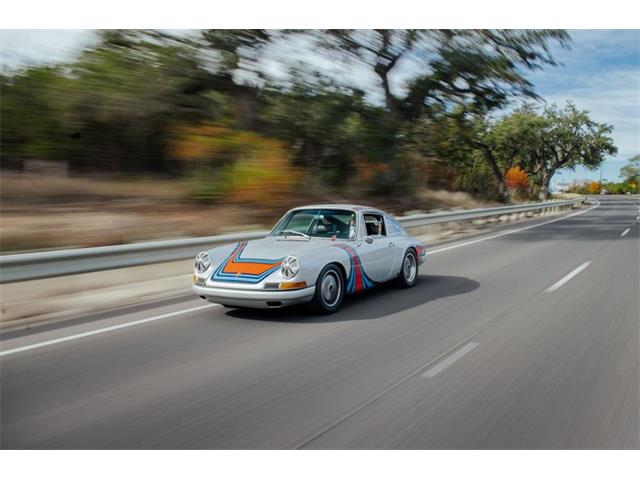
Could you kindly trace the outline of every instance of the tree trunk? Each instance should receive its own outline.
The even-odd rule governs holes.
[[[402,111],[400,103],[398,100],[391,92],[388,76],[389,71],[388,67],[378,64],[375,68],[375,73],[377,74],[381,81],[385,97],[385,103],[390,112],[391,112],[400,118],[402,114]]]
[[[506,188],[505,177],[490,149],[485,145],[479,145],[483,152],[484,157],[489,164],[495,178],[498,184],[498,191],[500,195],[504,197],[506,194],[507,189]]]
[[[542,176],[542,181],[540,190],[539,195],[539,199],[543,201],[548,199],[549,193],[549,188],[550,182],[556,170],[544,170]]]

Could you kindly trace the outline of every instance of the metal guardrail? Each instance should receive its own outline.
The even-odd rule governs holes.
[[[6,283],[74,274],[92,272],[186,259],[194,256],[200,251],[217,245],[244,240],[258,239],[267,235],[269,231],[264,230],[195,238],[157,241],[120,245],[15,254],[0,256],[0,283]],[[571,200],[533,203],[482,209],[462,210],[413,215],[396,218],[404,227],[409,229],[429,225],[494,217],[498,216],[579,206],[585,201],[587,197],[581,197]]]
[[[543,202],[479,209],[463,210],[442,212],[427,214],[420,214],[402,217],[397,218],[404,227],[408,228],[434,224],[477,219],[519,213],[523,213],[535,211],[566,207],[577,207],[586,201],[586,197],[578,197],[574,199],[562,201]]]

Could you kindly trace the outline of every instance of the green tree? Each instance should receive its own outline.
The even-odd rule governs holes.
[[[290,89],[273,88],[267,89],[263,94],[265,105],[262,112],[262,118],[273,135],[286,141],[292,148],[295,164],[304,167],[312,176],[320,174],[335,184],[342,185],[353,171],[355,158],[358,154],[369,155],[373,157],[389,154],[390,159],[394,153],[385,151],[385,144],[390,144],[383,128],[377,129],[374,136],[372,127],[376,122],[376,108],[365,105],[362,95],[355,92],[339,89],[334,85],[326,83],[312,84],[297,80]],[[374,143],[379,149],[367,148]]]
[[[414,119],[432,108],[434,103],[441,104],[450,101],[470,103],[487,111],[504,106],[512,95],[535,97],[533,86],[524,76],[524,70],[540,68],[545,65],[556,65],[548,45],[555,40],[563,46],[568,46],[569,36],[564,30],[328,30],[322,32],[319,44],[344,54],[350,61],[365,62],[378,77],[384,93],[387,109],[407,119]],[[399,96],[391,90],[390,76],[404,57],[413,57],[424,73],[418,75],[410,81],[408,92],[403,96]]]
[[[195,48],[145,31],[116,31],[101,32],[98,44],[87,49],[71,64],[51,68],[35,67],[2,78],[2,159],[41,158],[67,160],[74,170],[130,172],[134,171],[165,172],[173,168],[164,148],[172,123],[191,122],[216,115],[216,103],[208,92],[196,88],[208,74],[201,66]]]
[[[543,150],[539,158],[537,168],[540,173],[540,199],[547,199],[549,192],[549,187],[551,179],[558,170],[567,168],[574,170],[576,166],[581,165],[589,169],[595,169],[601,165],[607,155],[612,155],[618,152],[610,135],[613,130],[613,126],[593,121],[590,117],[588,111],[580,111],[571,102],[567,102],[564,108],[559,108],[554,104],[544,109],[543,115],[549,123],[542,133]]]
[[[414,150],[435,152],[448,163],[457,165],[460,170],[478,165],[479,157],[485,162],[495,179],[500,197],[505,193],[504,173],[516,159],[514,151],[518,148],[507,136],[509,128],[518,127],[507,123],[494,131],[492,122],[488,119],[490,112],[505,106],[514,95],[537,98],[532,85],[524,75],[527,70],[555,64],[549,48],[554,41],[566,47],[570,37],[563,30],[325,30],[318,35],[318,43],[333,52],[337,52],[350,62],[356,61],[365,63],[377,77],[384,94],[385,106],[399,124],[397,131],[405,133],[395,151],[401,151],[404,143],[413,143]],[[401,61],[408,58],[414,60],[423,72],[408,81],[406,92],[402,95],[392,91],[390,77]],[[519,130],[521,142],[529,141],[525,124]],[[464,146],[471,147],[474,152],[471,156]],[[425,143],[422,148],[416,144],[421,141]],[[417,135],[413,140],[406,136]],[[429,120],[436,120],[439,126]]]
[[[100,43],[96,47],[83,52],[69,70],[68,108],[63,118],[63,127],[76,141],[72,160],[76,168],[93,169],[112,169],[118,171],[166,171],[172,167],[164,149],[169,130],[174,123],[192,122],[215,114],[215,103],[206,93],[194,87],[207,74],[200,66],[194,50],[181,44],[147,37],[144,33],[109,31],[102,34]]]
[[[505,194],[504,178],[507,171],[513,167],[519,167],[531,177],[535,179],[540,176],[543,163],[544,151],[543,137],[545,131],[549,126],[549,119],[537,113],[532,105],[528,104],[515,110],[511,113],[494,122],[480,122],[485,126],[480,135],[473,136],[471,140],[472,144],[481,151],[485,160],[491,168],[498,183],[500,193]],[[531,191],[534,186],[533,182],[530,186]]]
[[[634,183],[636,186],[640,184],[640,155],[635,155],[635,156],[627,160],[627,165],[623,166],[620,170],[620,176],[628,183]]]
[[[272,40],[273,33],[266,30],[256,29],[208,29],[201,32],[200,46],[212,51],[215,55],[219,73],[231,77],[239,68],[255,72],[259,71],[259,61],[262,49],[268,45]]]
[[[60,127],[61,120],[68,108],[65,93],[68,89],[68,80],[63,76],[61,67],[34,67],[27,70],[0,77],[0,86],[2,93],[0,100],[0,107],[2,148],[0,150],[4,164],[14,159],[33,158],[41,158],[65,161],[71,139]]]
[[[478,161],[484,162],[487,168],[482,171],[489,171],[493,177],[497,195],[502,198],[507,192],[505,174],[512,167],[518,165],[530,175],[535,175],[535,169],[531,168],[539,157],[541,148],[541,132],[546,123],[542,117],[535,113],[532,106],[527,105],[499,119],[491,119],[470,107],[458,106],[452,112],[441,114],[435,120],[442,134],[431,136],[437,147],[437,153],[462,169],[469,168],[470,163],[477,166]]]
[[[551,179],[558,170],[565,168],[575,169],[578,164],[591,169],[597,168],[604,160],[605,155],[615,153],[616,149],[610,136],[612,126],[595,122],[589,116],[589,112],[577,110],[573,104],[569,103],[561,109],[554,105],[547,107],[539,113],[533,105],[526,105],[499,119],[493,120],[471,108],[459,108],[445,115],[445,124],[449,126],[445,137],[452,150],[458,145],[470,146],[484,161],[491,171],[497,185],[498,193],[502,195],[506,192],[505,173],[511,167],[518,166],[527,173],[532,180],[537,183],[538,194],[541,199],[547,198]],[[451,154],[444,151],[445,156],[452,158]]]

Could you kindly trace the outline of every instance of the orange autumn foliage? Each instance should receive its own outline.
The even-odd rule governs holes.
[[[526,172],[522,170],[519,166],[515,166],[510,168],[507,172],[505,176],[505,182],[507,187],[512,190],[526,190],[529,185],[529,180]]]
[[[186,126],[175,130],[169,151],[174,157],[188,164],[192,164],[196,169],[191,181],[192,196],[197,199],[222,199],[230,203],[244,204],[279,205],[283,198],[295,196],[301,176],[299,169],[293,166],[286,145],[281,141],[265,137],[253,132],[233,130],[221,125]]]
[[[597,194],[600,190],[600,183],[596,181],[593,181],[588,184],[588,192],[591,194]]]

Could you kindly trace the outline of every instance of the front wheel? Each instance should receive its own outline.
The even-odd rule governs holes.
[[[410,288],[416,283],[418,275],[418,264],[415,251],[411,249],[406,252],[402,262],[400,273],[396,280],[397,285],[402,288]]]
[[[317,280],[315,293],[311,303],[312,309],[318,313],[323,314],[331,314],[339,309],[342,303],[344,296],[344,279],[341,271],[336,265],[327,265],[320,273]]]

